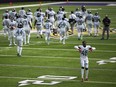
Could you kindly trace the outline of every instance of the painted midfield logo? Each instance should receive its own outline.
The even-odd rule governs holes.
[[[60,76],[48,75],[45,75],[37,77],[37,79],[35,80],[25,80],[18,82],[20,84],[17,86],[21,86],[34,85],[55,85],[60,83],[64,81],[62,80],[71,80],[76,78],[78,77],[70,76]],[[36,80],[38,79],[43,79],[41,80]],[[45,80],[48,80],[46,83]],[[54,82],[54,80],[55,80],[55,81]],[[57,81],[56,82],[56,80],[57,80]]]

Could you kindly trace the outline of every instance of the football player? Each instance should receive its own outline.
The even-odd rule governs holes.
[[[23,19],[24,15],[26,15],[26,12],[23,6],[19,11],[19,14]]]
[[[82,83],[84,80],[84,69],[85,71],[85,81],[88,81],[88,76],[89,70],[88,69],[89,65],[88,54],[89,50],[91,52],[97,48],[93,47],[89,46],[91,45],[86,45],[86,41],[82,41],[82,45],[76,46],[73,47],[80,52],[80,57],[81,69],[81,73]]]
[[[23,28],[23,24],[21,22],[20,24],[19,22],[18,27],[16,30],[15,35],[17,43],[17,56],[21,57],[22,53],[23,40],[24,35],[25,37],[25,32]]]
[[[74,27],[76,20],[75,22],[76,16],[72,10],[71,13],[69,16],[69,21],[71,29],[72,35],[74,32]]]
[[[34,27],[36,27],[37,31],[37,38],[40,36],[42,39],[42,30],[44,22],[44,20],[43,15],[42,17],[40,13],[38,13],[34,23]]]
[[[93,21],[92,22],[93,18],[93,14],[90,12],[92,11],[88,11],[88,13],[85,19],[86,24],[88,29],[88,35],[91,36],[92,35],[92,31]]]
[[[4,34],[5,38],[8,33],[8,40],[9,38],[9,29],[10,19],[7,17],[9,16],[5,16],[3,20],[3,26]]]
[[[76,26],[78,34],[78,40],[79,40],[83,39],[83,35],[84,23],[83,25],[84,21],[84,20],[80,14],[79,18],[76,19]]]
[[[67,29],[67,27],[69,27],[66,20],[64,19],[66,18],[61,18],[63,19],[59,22],[58,26],[60,31],[60,42],[64,42],[62,43],[65,44],[66,35]]]
[[[45,40],[48,45],[49,45],[50,40],[50,36],[52,27],[52,22],[51,24],[50,19],[47,19],[44,25],[45,29],[46,29],[45,34]]]
[[[24,37],[24,44],[29,44],[30,43],[30,30],[32,30],[32,27],[29,19],[27,18],[27,15],[25,15],[23,20],[22,23],[23,23],[23,28],[25,32],[25,37]],[[26,38],[27,35],[27,38]],[[26,40],[26,39],[28,39]]]
[[[9,24],[9,39],[10,43],[9,46],[11,46],[13,41],[14,45],[16,45],[15,40],[15,35],[14,37],[15,30],[17,26],[17,22],[15,21],[13,20],[15,19],[11,19],[10,23]]]
[[[100,23],[100,16],[99,15],[97,11],[93,17],[94,30],[94,36],[98,36],[99,29]]]

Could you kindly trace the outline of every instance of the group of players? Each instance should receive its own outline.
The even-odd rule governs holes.
[[[88,35],[91,36],[92,34],[92,29],[94,26],[94,36],[97,36],[98,34],[98,30],[100,23],[100,17],[97,11],[94,15],[90,12],[92,11],[87,11],[85,6],[81,6],[81,8],[76,8],[76,10],[75,11],[71,11],[71,13],[66,12],[64,7],[62,6],[60,6],[58,12],[57,10],[57,14],[53,9],[54,8],[48,7],[45,12],[44,11],[43,13],[41,8],[38,8],[34,13],[34,15],[31,10],[32,9],[28,9],[27,12],[24,7],[21,8],[18,13],[15,9],[10,10],[9,12],[7,9],[3,15],[3,28],[5,37],[8,33],[8,39],[10,43],[9,46],[16,45],[15,39],[16,40],[18,40],[20,42],[16,44],[19,46],[17,47],[18,51],[18,55],[21,55],[22,48],[22,44],[29,44],[30,42],[30,32],[32,29],[32,25],[34,21],[34,28],[36,28],[37,32],[37,38],[41,37],[42,39],[44,33],[45,37],[45,40],[48,45],[49,45],[50,40],[50,36],[52,32],[53,34],[54,35],[59,34],[60,36],[60,43],[61,41],[64,45],[65,43],[65,39],[67,39],[69,34],[68,32],[69,30],[71,35],[72,34],[74,33],[74,27],[76,27],[78,35],[78,40],[81,40],[83,37],[83,33],[84,31],[88,31]],[[21,51],[18,50],[20,49]],[[67,15],[68,14],[70,15]],[[70,17],[67,17],[68,16]]]
[[[41,8],[38,8],[34,14],[31,11],[31,9],[28,9],[26,12],[24,7],[22,7],[17,13],[15,9],[8,11],[7,9],[3,15],[3,26],[5,36],[7,31],[8,33],[8,34],[10,42],[10,47],[12,44],[12,40],[13,34],[15,30],[15,29],[19,23],[22,23],[24,29],[27,36],[27,42],[25,37],[24,39],[24,43],[26,44],[28,43],[29,45],[30,35],[30,30],[32,29],[32,25],[34,21],[34,28],[38,29],[37,30],[37,37],[41,37],[42,39],[42,35],[44,31],[43,29],[46,29],[48,33],[46,35],[45,39],[49,45],[50,35],[51,31],[52,32],[54,36],[57,33],[59,33],[60,37],[60,41],[62,41],[64,45],[65,44],[65,40],[68,36],[67,37],[68,33],[66,32],[70,31],[70,34],[73,34],[74,32],[74,27],[76,27],[78,34],[78,38],[79,40],[82,39],[83,34],[82,33],[87,30],[88,31],[88,35],[91,36],[92,34],[92,29],[94,26],[94,36],[97,36],[98,34],[98,30],[100,23],[100,16],[99,16],[97,11],[94,16],[91,12],[92,11],[87,11],[85,7],[86,6],[81,6],[81,9],[77,8],[76,9],[75,11],[71,11],[71,13],[69,13],[69,17],[65,17],[67,16],[67,12],[66,12],[64,7],[63,6],[59,7],[59,11],[57,11],[57,13],[52,9],[54,8],[48,7],[48,9],[43,13]],[[14,46],[15,44],[15,38],[14,40]]]

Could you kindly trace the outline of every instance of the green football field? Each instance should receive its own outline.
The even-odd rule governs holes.
[[[116,87],[116,33],[114,32],[110,32],[110,39],[108,40],[100,40],[101,36],[101,31],[98,37],[91,37],[86,34],[88,33],[84,33],[83,41],[84,40],[86,40],[88,44],[92,46],[92,47],[96,47],[96,50],[91,53],[88,54],[89,58],[89,81],[87,81],[81,82],[81,77],[80,70],[81,72],[80,59],[80,54],[74,48],[75,45],[80,45],[82,41],[77,40],[77,36],[75,31],[75,34],[71,36],[66,40],[66,44],[64,45],[60,43],[59,44],[59,39],[56,39],[59,37],[52,37],[49,45],[46,44],[44,38],[36,38],[36,34],[32,32],[31,36],[30,45],[24,45],[23,48],[22,57],[17,57],[16,46],[14,46],[8,47],[9,43],[8,38],[3,36],[3,34],[0,34],[0,87],[21,87],[19,86],[26,87]],[[87,9],[93,9],[91,13],[96,13],[94,12],[98,11],[101,17],[101,20],[104,16],[104,15],[108,14],[111,19],[112,23],[111,24],[111,28],[116,28],[116,17],[115,13],[116,11],[115,6],[87,6]],[[67,12],[69,12],[74,9],[78,6],[63,6],[65,7]],[[54,5],[50,6],[53,7],[55,11],[57,11],[59,7],[58,5]],[[39,7],[29,7],[27,8],[31,8],[33,12]],[[97,61],[102,61],[100,60],[104,61],[105,64],[98,64]],[[0,10],[0,17],[2,17],[2,12],[3,14],[4,10]],[[42,6],[43,11],[45,11],[45,9],[49,6]],[[8,6],[5,4],[0,7]],[[1,25],[2,20],[0,18],[0,25]],[[0,29],[2,30],[2,26],[0,26]],[[15,9],[18,11],[19,9],[20,8]],[[102,24],[101,22],[101,26],[102,28]]]

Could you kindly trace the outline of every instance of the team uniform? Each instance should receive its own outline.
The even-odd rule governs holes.
[[[93,15],[89,12],[85,19],[88,31],[88,34],[89,36],[92,35],[92,31],[93,21],[92,22],[93,18]]]
[[[94,30],[94,36],[98,36],[98,35],[99,29],[98,31],[100,24],[100,16],[97,14],[96,13],[93,17]]]
[[[23,28],[25,32],[24,43],[25,44],[29,44],[30,42],[30,31],[32,28],[31,24],[30,23],[30,22],[27,17],[25,17],[22,22],[23,24]],[[26,38],[26,36],[27,36],[27,37]]]
[[[3,19],[3,24],[2,22],[3,25],[4,35],[6,38],[7,33],[8,35],[8,40],[9,38],[9,30],[10,18],[9,20],[7,16]]]
[[[15,37],[14,33],[15,35],[15,30],[17,26],[17,25],[16,21],[12,20],[11,20],[9,24],[9,39],[10,43],[9,46],[13,45],[12,44],[13,42],[15,46],[16,45],[15,41]]]
[[[74,31],[74,27],[76,16],[72,11],[71,14],[69,16],[69,21],[72,33],[73,35]]]
[[[48,45],[49,45],[50,37],[52,26],[52,24],[49,19],[48,19],[46,23],[44,24],[45,30],[46,28],[45,35],[45,40]]]
[[[35,19],[34,27],[35,26],[37,30],[37,38],[40,36],[42,39],[42,30],[44,22],[44,20],[43,16],[40,15],[42,14],[38,14],[38,15]]]
[[[16,20],[17,11],[16,13],[15,9],[14,9],[10,12],[9,13],[9,18],[15,20]]]
[[[78,17],[76,20],[76,26],[78,34],[78,40],[83,39],[83,32],[84,26],[83,22],[84,24],[84,20],[81,15],[78,20]]]
[[[17,43],[17,56],[21,56],[22,55],[22,51],[23,41],[23,37],[25,36],[25,32],[23,28],[21,27],[20,26],[23,26],[22,24],[19,24],[19,26],[17,29],[16,30],[15,35]]]
[[[26,14],[26,12],[22,6],[21,10],[19,10],[19,15],[23,18]]]
[[[68,22],[64,20],[64,19],[63,17],[62,21],[60,21],[58,26],[60,30],[60,42],[64,42],[62,43],[65,44],[66,35],[67,29],[67,27],[69,27],[67,23]]]
[[[5,18],[6,15],[9,19],[9,11],[7,9],[4,14],[3,12],[2,20],[3,19]]]
[[[31,24],[32,26],[33,18],[34,20],[33,14],[29,8],[27,13],[26,11],[27,17],[27,18]]]
[[[75,49],[79,50],[80,54],[80,58],[81,68],[81,77],[83,82],[84,80],[84,69],[86,70],[85,74],[85,78],[87,78],[85,80],[89,80],[88,79],[88,73],[89,73],[88,69],[89,65],[88,54],[89,50],[91,52],[97,48],[93,47],[89,46],[91,45],[86,45],[86,42],[84,41],[82,42],[83,44],[84,45],[74,46]]]

